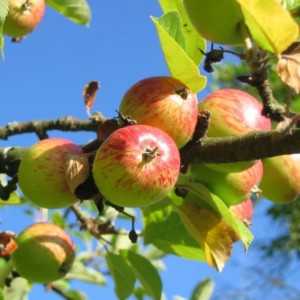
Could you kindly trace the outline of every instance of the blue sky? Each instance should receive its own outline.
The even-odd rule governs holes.
[[[89,28],[74,24],[48,7],[45,16],[37,30],[19,44],[11,43],[8,37],[5,41],[5,61],[0,63],[0,78],[2,111],[0,127],[14,121],[20,122],[36,119],[53,119],[69,115],[79,118],[87,119],[82,97],[82,90],[85,84],[92,80],[100,81],[101,86],[92,112],[99,111],[108,117],[113,117],[123,95],[130,86],[142,78],[158,75],[169,75],[154,26],[149,15],[160,17],[161,13],[158,1],[147,1],[133,0],[129,1],[117,0],[112,2],[91,0],[92,19]],[[168,300],[177,295],[188,298],[195,284],[207,277],[211,277],[216,283],[216,292],[220,293],[224,288],[231,285],[243,287],[247,282],[247,273],[244,266],[250,263],[255,265],[258,257],[255,241],[246,256],[240,244],[236,245],[231,259],[221,274],[205,264],[181,259],[173,256],[167,257],[165,261],[167,269],[161,273],[164,285],[164,292]],[[1,229],[19,232],[30,223],[30,219],[22,216],[19,208],[0,209]],[[270,237],[261,229],[271,225],[263,214],[269,203],[265,202],[257,208],[255,215],[253,229],[258,241]],[[99,299],[115,299],[112,281],[106,288],[84,285],[83,290],[89,294],[91,299]],[[6,141],[0,141],[0,146],[29,146],[38,140],[32,133],[13,137]],[[72,133],[50,132],[50,136],[59,136],[71,139],[77,143],[83,144],[95,137],[92,133]],[[53,293],[44,293],[44,287],[36,286],[30,294],[29,300],[48,299],[61,299]],[[199,93],[198,98],[202,98],[209,92],[206,90]],[[271,234],[276,234],[276,227]],[[264,292],[264,299],[268,297]]]

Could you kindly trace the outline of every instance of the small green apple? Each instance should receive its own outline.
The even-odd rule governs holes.
[[[49,283],[64,277],[71,267],[75,257],[75,247],[70,237],[63,229],[52,223],[40,222],[41,223],[36,223],[26,228],[17,236],[16,240],[18,247],[13,253],[11,258],[17,272],[23,277],[32,282]]]
[[[298,154],[284,155],[267,158],[262,160],[263,162],[264,174],[261,183],[259,187],[262,191],[262,195],[270,200],[280,204],[289,203],[294,200],[300,193],[300,154],[296,153]]]
[[[236,0],[220,0],[216,1],[202,0],[184,0],[184,5],[191,22],[197,31],[206,39],[212,42],[221,44],[234,45],[243,44],[243,39],[239,25],[244,19],[240,6]]]
[[[50,208],[62,208],[71,205],[78,201],[77,199],[70,189],[67,181],[65,172],[67,162],[75,155],[83,154],[83,150],[77,145],[71,141],[60,138],[50,138],[39,141],[27,150],[21,161],[18,172],[18,180],[20,189],[28,199],[39,207]]]
[[[27,35],[33,31],[38,25],[43,17],[45,10],[46,5],[44,0],[9,0],[9,10],[4,23],[3,30],[3,34],[14,37],[23,37]]]

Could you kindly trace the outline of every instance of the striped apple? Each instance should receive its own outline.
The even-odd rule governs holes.
[[[197,121],[198,111],[197,107],[198,103],[196,95],[189,90],[187,86],[177,79],[172,77],[164,76],[146,78],[136,83],[131,87],[127,91],[123,97],[119,109],[120,113],[124,115],[129,116],[137,121],[137,123],[151,126],[159,128],[167,133],[171,137],[172,137],[179,148],[183,147],[191,138],[193,135]]]
[[[96,185],[103,196],[111,202],[117,205],[125,207],[140,207],[149,205],[158,201],[165,197],[169,191],[173,188],[179,175],[180,165],[180,157],[178,149],[174,141],[166,133],[159,129],[154,127],[143,125],[131,125],[117,130],[108,137],[98,149],[93,164],[93,175]]]

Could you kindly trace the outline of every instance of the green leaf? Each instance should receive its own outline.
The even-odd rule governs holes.
[[[5,205],[18,205],[23,204],[22,200],[18,194],[17,192],[13,192],[12,194],[11,192],[9,199],[5,201],[4,200],[0,200],[0,206]]]
[[[193,27],[188,17],[185,9],[183,4],[183,0],[159,0],[160,5],[164,13],[171,11],[176,11],[179,15],[181,21],[180,23],[180,27],[183,33],[185,40],[185,50],[188,56],[193,60],[196,65],[199,65],[204,55],[198,49],[205,51],[206,47],[206,42]]]
[[[247,251],[249,246],[253,239],[253,235],[245,225],[239,220],[233,216],[229,209],[221,199],[214,194],[210,192],[210,190],[200,183],[192,181],[189,175],[181,175],[177,185],[179,187],[185,188],[195,194],[202,203],[213,213],[218,216],[229,226],[235,231],[240,238],[244,245],[245,250]]]
[[[0,300],[5,300],[4,297],[3,291],[0,287]]]
[[[299,33],[299,29],[297,24],[286,10],[274,0],[236,0],[240,4],[244,15],[246,24],[254,40],[259,46],[268,51],[274,53],[280,53],[297,40]]]
[[[96,269],[85,266],[82,262],[76,259],[73,264],[71,270],[67,273],[66,278],[71,279],[75,279],[79,280],[93,284],[101,285],[105,285],[106,281],[104,275],[98,271]]]
[[[125,299],[130,296],[133,292],[136,279],[136,277],[127,261],[124,257],[114,253],[109,252],[111,253],[107,253],[106,258],[109,270],[114,280],[115,288],[115,292],[119,300]]]
[[[83,293],[81,291],[73,290],[66,290],[68,291],[64,291],[64,297],[71,300],[88,300],[87,296]]]
[[[147,293],[154,299],[159,300],[161,299],[162,291],[162,282],[158,272],[154,266],[150,262],[150,261],[141,255],[129,250],[120,250],[120,254],[125,257],[130,264],[135,275],[138,279]]]
[[[211,299],[212,294],[214,290],[214,284],[211,280],[211,279],[208,278],[198,283],[196,287],[194,289],[191,296],[190,300],[207,300]]]
[[[286,7],[288,11],[297,11],[300,7],[300,0],[285,0],[284,2]]]
[[[4,58],[4,54],[3,50],[4,46],[3,29],[4,22],[8,12],[9,8],[9,0],[1,0],[0,3],[0,50],[3,58]]]
[[[179,44],[181,40],[179,32],[180,32],[181,23],[179,14],[175,11],[165,13],[161,18],[151,17],[151,18],[155,25],[160,39],[160,41],[169,70],[172,76],[180,80],[184,83],[195,93],[197,93],[205,87],[206,83],[206,77],[201,75],[200,74],[198,66],[188,55],[183,47],[185,47],[183,43]],[[173,36],[175,31],[177,36]],[[177,28],[176,30],[173,28]]]
[[[5,285],[5,280],[7,276],[9,276],[13,268],[13,265],[11,260],[7,261],[7,260],[1,257],[0,258],[0,288],[3,288]]]
[[[143,215],[144,227],[143,232],[145,244],[152,244],[166,253],[174,254],[181,257],[196,260],[205,261],[203,250],[196,241],[192,238],[183,225],[177,212],[172,205],[165,205],[161,202],[143,209]]]
[[[18,277],[14,279],[11,284],[10,287],[6,287],[3,289],[4,295],[4,299],[15,300],[21,300],[26,295],[27,291],[27,280],[21,277]]]
[[[89,25],[89,24],[91,17],[91,13],[90,8],[88,4],[85,0],[46,0],[47,5],[49,6],[63,15],[72,21],[79,24],[84,25]]]

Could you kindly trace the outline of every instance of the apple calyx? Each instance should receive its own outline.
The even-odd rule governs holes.
[[[178,94],[182,99],[186,100],[188,97],[189,93],[190,93],[188,89],[184,87],[176,87],[175,90],[176,94]]]

